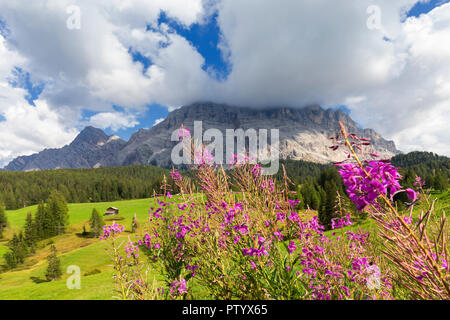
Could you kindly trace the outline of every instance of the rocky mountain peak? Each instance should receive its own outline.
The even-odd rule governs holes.
[[[340,110],[324,109],[318,105],[312,105],[301,108],[294,108],[283,106],[277,106],[262,108],[241,107],[205,102],[200,102],[182,107],[170,113],[165,120],[150,129],[140,130],[132,136],[127,144],[118,155],[118,164],[125,165],[139,163],[151,163],[170,167],[170,152],[175,143],[170,141],[170,134],[182,125],[192,131],[194,126],[194,121],[202,120],[203,130],[211,128],[219,129],[224,135],[226,129],[279,129],[280,135],[280,157],[286,159],[303,160],[324,163],[342,160],[346,156],[341,152],[334,152],[329,149],[330,142],[329,138],[339,132],[339,121],[342,121],[349,131],[355,133],[360,136],[372,139],[373,145],[366,151],[379,153],[386,157],[390,157],[398,153],[394,143],[384,139],[372,129],[362,129],[353,121],[349,115]]]
[[[108,136],[100,129],[92,127],[85,127],[71,144],[60,149],[49,149],[33,155],[16,158],[4,169],[9,170],[36,170],[62,168],[85,168],[139,164],[150,164],[171,167],[171,151],[177,142],[171,141],[171,133],[182,125],[192,131],[194,127],[194,121],[202,121],[203,131],[212,128],[220,130],[224,136],[227,129],[268,129],[278,129],[280,141],[280,158],[326,163],[344,160],[345,156],[342,150],[335,152],[329,149],[330,143],[329,137],[336,135],[339,131],[339,121],[343,122],[349,132],[353,132],[359,136],[371,139],[372,145],[367,148],[367,152],[374,152],[382,155],[387,158],[399,153],[395,146],[394,142],[386,140],[372,129],[362,129],[352,120],[350,116],[341,110],[325,109],[317,105],[312,105],[301,108],[294,108],[283,106],[277,106],[262,108],[241,107],[207,102],[202,102],[184,106],[171,112],[166,119],[149,129],[140,129],[126,142],[116,136]]]
[[[27,156],[22,156],[15,159],[6,166],[4,170],[15,171],[24,171],[43,170],[65,168],[88,168],[112,165],[117,152],[127,143],[116,136],[109,136],[100,129],[90,126],[88,126],[80,132],[74,140],[70,144],[58,149],[46,149],[38,153]]]
[[[70,145],[73,146],[77,146],[85,144],[93,145],[97,145],[101,142],[106,143],[110,137],[102,130],[91,126],[87,126],[82,130],[72,142]]]

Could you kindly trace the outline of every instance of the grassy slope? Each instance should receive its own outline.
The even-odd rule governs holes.
[[[102,203],[69,204],[70,225],[69,233],[52,239],[58,251],[62,266],[63,277],[60,281],[36,283],[44,279],[45,270],[47,265],[45,258],[49,253],[49,246],[38,250],[36,254],[27,259],[25,265],[19,270],[10,272],[0,273],[0,299],[111,299],[113,285],[111,268],[109,266],[110,260],[105,250],[105,244],[97,239],[81,238],[75,234],[81,232],[84,224],[88,228],[88,221],[94,207],[103,212],[108,206],[114,206],[120,209],[120,217],[125,217],[119,222],[129,231],[132,218],[135,212],[139,220],[144,221],[148,216],[148,210],[154,200],[150,199],[133,200]],[[36,212],[36,206],[7,212],[10,226],[5,234],[8,239],[14,230],[18,230],[24,224],[27,212]],[[65,274],[68,265],[78,265],[82,271],[81,290],[69,290],[66,286],[66,280],[71,274]],[[87,272],[91,271],[97,268],[101,273],[88,276],[82,276]],[[7,250],[5,240],[0,245],[0,256]],[[44,244],[48,244],[49,240],[44,240]],[[0,257],[0,264],[4,263]]]
[[[120,208],[120,217],[126,218],[119,223],[125,226],[126,230],[130,230],[131,220],[135,212],[139,221],[144,221],[148,215],[148,211],[154,200],[150,199],[121,201],[106,203],[69,204],[70,218],[70,224],[69,233],[52,239],[60,255],[63,273],[63,277],[60,281],[36,283],[44,279],[45,270],[47,264],[45,258],[49,253],[49,246],[38,250],[36,254],[28,259],[22,269],[10,272],[0,273],[0,299],[111,299],[113,287],[112,274],[109,258],[105,251],[105,244],[95,239],[88,239],[79,237],[75,234],[81,232],[83,225],[89,226],[87,222],[94,207],[102,211],[111,205]],[[7,237],[13,230],[17,230],[23,225],[27,212],[35,212],[36,206],[7,212],[10,225],[7,231]],[[70,275],[64,273],[68,265],[78,265],[81,269],[81,290],[69,290],[66,286],[66,280]],[[447,211],[450,204],[450,191],[433,195],[440,200],[439,207]],[[375,226],[369,219],[360,224],[356,224],[348,229],[356,230],[361,227],[366,230],[373,230]],[[0,264],[2,264],[2,254],[7,251],[6,242],[0,242]],[[95,269],[99,269],[101,273],[88,276],[82,276],[87,272]]]

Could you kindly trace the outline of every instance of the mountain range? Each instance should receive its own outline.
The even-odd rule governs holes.
[[[348,131],[354,133],[359,136],[371,139],[372,144],[364,151],[377,153],[388,158],[400,153],[393,142],[385,139],[372,129],[361,129],[350,116],[341,110],[325,109],[317,105],[301,108],[277,107],[261,109],[256,109],[209,103],[195,103],[177,109],[169,114],[166,119],[149,129],[140,129],[130,137],[129,141],[125,141],[114,135],[108,136],[100,129],[92,127],[86,127],[70,144],[58,149],[46,149],[38,153],[27,156],[20,156],[10,162],[4,169],[11,171],[25,171],[67,168],[91,168],[140,164],[150,164],[166,167],[171,167],[171,150],[178,143],[171,141],[171,133],[182,125],[192,131],[194,126],[194,121],[202,120],[203,130],[214,128],[218,129],[225,135],[226,129],[278,129],[280,141],[279,149],[281,158],[324,163],[340,161],[346,158],[343,150],[333,151],[329,148],[330,144],[329,138],[339,132],[339,120],[345,125]]]

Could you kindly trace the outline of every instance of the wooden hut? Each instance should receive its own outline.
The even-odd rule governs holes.
[[[104,216],[114,216],[119,214],[119,209],[114,207],[109,207],[104,214]]]

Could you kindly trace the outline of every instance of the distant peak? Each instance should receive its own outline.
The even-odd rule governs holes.
[[[109,138],[103,130],[91,126],[87,126],[81,131],[71,144],[72,146],[81,144],[86,143],[94,145],[96,145],[102,142],[106,142]]]

